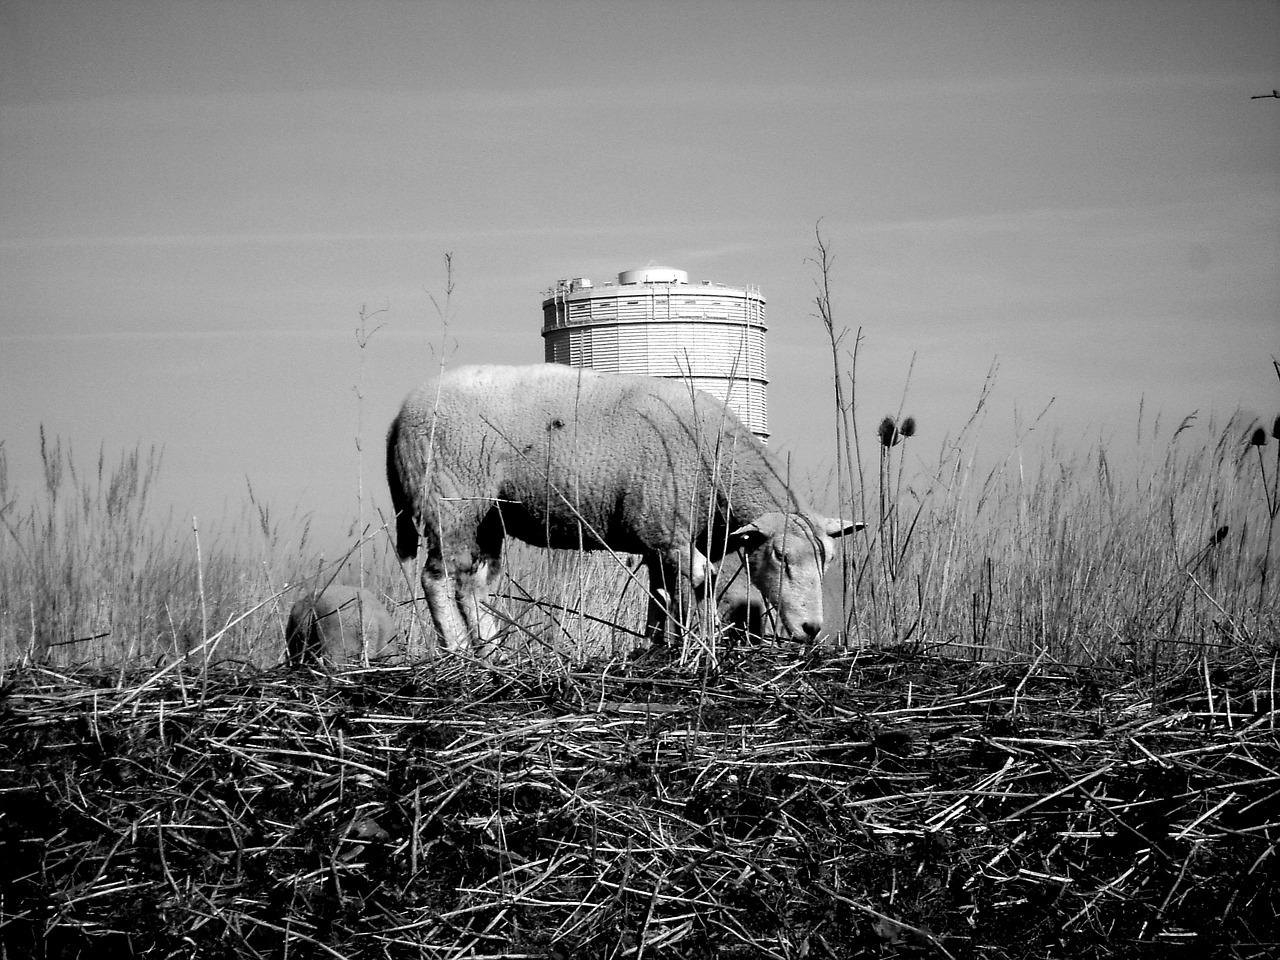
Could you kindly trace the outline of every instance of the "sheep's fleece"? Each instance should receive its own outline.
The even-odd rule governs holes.
[[[371,658],[383,656],[394,651],[398,636],[396,625],[383,603],[372,591],[345,584],[331,583],[318,594],[308,591],[297,599],[290,611],[286,633],[288,662],[294,665],[320,661],[336,664],[359,664],[366,653]]]
[[[831,539],[863,526],[815,515],[785,483],[781,469],[754,435],[718,399],[676,381],[543,364],[526,366],[471,366],[451,369],[411,393],[390,428],[387,445],[388,479],[396,515],[398,553],[403,561],[416,556],[420,534],[428,547],[422,584],[439,635],[451,651],[476,641],[483,651],[496,629],[483,603],[499,573],[502,541],[508,535],[537,546],[610,550],[644,556],[652,583],[647,632],[654,640],[665,641],[671,615],[679,616],[679,574],[701,589],[711,562],[732,550],[743,550],[752,580],[792,637],[814,637],[822,623],[821,577],[833,548]]]

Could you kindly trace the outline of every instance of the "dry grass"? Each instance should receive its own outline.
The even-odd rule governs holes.
[[[0,820],[4,849],[0,939],[9,957],[422,957],[778,957],[949,956],[953,957],[1272,956],[1280,946],[1275,858],[1280,832],[1280,755],[1274,657],[1189,670],[1152,697],[1107,673],[1040,661],[983,666],[892,652],[809,659],[766,646],[710,675],[643,661],[487,670],[455,660],[341,674],[215,674],[203,692],[180,674],[106,678],[27,668],[7,687],[0,738]]]
[[[869,521],[867,537],[850,541],[844,558],[833,639],[866,638],[983,659],[1012,655],[1122,668],[1155,684],[1164,668],[1274,642],[1280,635],[1280,581],[1274,569],[1280,522],[1280,417],[1266,427],[1238,413],[1221,422],[1191,413],[1173,427],[1139,410],[1132,438],[1074,452],[1057,444],[1016,446],[996,462],[978,456],[978,441],[996,372],[989,373],[970,418],[956,436],[945,439],[936,464],[907,468],[915,437],[928,429],[910,416],[885,417],[869,446],[859,438],[855,413],[857,341],[843,370],[840,336],[833,336],[836,381],[848,380],[837,395],[839,497]],[[829,305],[819,296],[820,315],[829,317]]]
[[[1151,680],[1200,657],[1270,644],[1280,633],[1280,579],[1272,569],[1278,530],[1276,440],[1251,445],[1249,424],[1235,418],[1220,426],[1188,419],[1173,429],[1139,425],[1133,456],[1112,458],[1105,446],[1076,457],[1052,448],[1034,464],[1010,460],[977,475],[969,435],[958,437],[931,472],[908,474],[902,466],[914,439],[876,446],[878,464],[864,477],[862,513],[870,529],[847,540],[843,566],[830,577],[828,642],[838,647],[861,639],[983,658],[1045,654],[1059,661],[1116,667]],[[160,458],[134,449],[112,466],[99,454],[95,471],[77,472],[71,451],[45,444],[46,491],[21,514],[6,488],[2,443],[0,453],[0,672],[21,661],[76,665],[233,661],[268,666],[279,662],[290,591],[308,578],[363,580],[395,606],[419,591],[414,577],[398,568],[380,518],[353,529],[352,554],[322,565],[313,554],[305,517],[276,518],[250,495],[244,517],[232,525],[199,526],[154,514],[148,497]],[[512,625],[512,649],[524,655],[583,657],[626,653],[643,621],[643,592],[631,570],[608,555],[553,553],[511,544],[498,614]],[[421,650],[425,611],[404,607],[401,617]]]
[[[1250,423],[1237,417],[1221,425],[1189,418],[1171,432],[1157,423],[1143,432],[1131,450],[1113,457],[1105,444],[1078,456],[1054,447],[1022,462],[1014,458],[976,477],[963,445],[948,451],[934,473],[899,486],[881,463],[881,494],[867,510],[873,524],[870,540],[860,545],[856,569],[848,571],[850,633],[936,648],[958,643],[992,654],[1045,652],[1057,659],[1153,672],[1160,664],[1185,662],[1205,649],[1233,648],[1276,636],[1280,628],[1280,591],[1267,570],[1277,531],[1267,483],[1246,437]],[[898,461],[902,454],[882,449],[881,459]]]

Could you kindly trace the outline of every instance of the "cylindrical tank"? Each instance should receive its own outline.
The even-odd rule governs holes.
[[[689,284],[686,271],[653,265],[619,273],[617,281],[595,286],[585,278],[559,280],[543,299],[543,335],[546,361],[610,372],[642,374],[683,380],[723,400],[763,441],[768,438],[764,300],[756,286],[734,287],[708,281]]]
[[[688,273],[684,271],[662,266],[650,265],[649,267],[621,272],[618,276],[618,284],[625,286],[644,283],[657,284],[688,284]]]

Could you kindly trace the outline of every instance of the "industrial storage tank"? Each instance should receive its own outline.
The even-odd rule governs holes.
[[[689,283],[687,271],[652,265],[619,273],[617,279],[596,286],[587,278],[562,279],[547,292],[543,304],[543,335],[546,361],[610,372],[659,376],[684,381],[723,400],[763,441],[768,438],[764,300],[756,286],[734,287],[708,281]]]

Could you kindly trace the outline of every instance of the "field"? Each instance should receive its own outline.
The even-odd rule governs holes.
[[[944,957],[1271,956],[1280,950],[1280,743],[1276,736],[1280,605],[1275,574],[1280,424],[1138,421],[1132,447],[977,468],[970,425],[923,475],[903,467],[916,424],[899,415],[868,438],[853,430],[851,376],[836,406],[844,423],[835,481],[871,523],[832,571],[826,635],[811,649],[782,641],[728,648],[709,617],[669,656],[637,649],[643,602],[629,569],[608,558],[514,550],[500,613],[509,624],[504,662],[428,656],[431,636],[411,602],[397,609],[411,641],[402,659],[329,671],[280,667],[290,584],[338,575],[403,600],[414,587],[391,558],[384,525],[363,502],[343,568],[316,570],[305,529],[287,529],[252,497],[240,528],[206,532],[154,517],[149,497],[160,459],[140,449],[86,471],[54,438],[44,440],[45,491],[10,491],[0,446],[0,643],[4,691],[0,730],[0,957]]]
[[[1043,957],[1275,955],[1280,890],[1274,880],[1279,749],[1269,674],[1239,666],[1189,674],[1153,697],[1103,671],[1039,664],[980,665],[900,652],[810,656],[764,647],[702,674],[670,663],[598,661],[574,667],[477,670],[456,662],[343,673],[335,678],[268,673],[132,683],[34,668],[9,693],[4,731],[8,956],[415,956]]]

